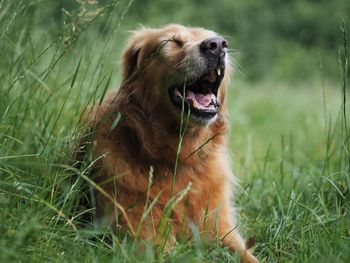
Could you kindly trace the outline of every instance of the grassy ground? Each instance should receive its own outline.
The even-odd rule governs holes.
[[[150,246],[142,253],[126,238],[114,238],[113,244],[107,240],[111,233],[107,229],[82,228],[76,220],[79,215],[75,204],[81,194],[79,190],[82,179],[68,180],[73,177],[71,169],[67,164],[68,155],[76,143],[81,131],[77,126],[81,113],[87,105],[99,100],[105,89],[117,87],[120,76],[118,58],[125,34],[119,26],[121,19],[113,19],[111,9],[104,10],[103,24],[98,27],[105,34],[98,34],[92,17],[82,13],[83,20],[72,20],[70,25],[39,27],[40,23],[30,16],[30,4],[22,6],[10,6],[11,15],[2,20],[0,37],[0,262],[43,262],[49,261],[60,262],[150,262],[154,261],[181,262],[231,262],[236,260],[235,255],[216,244],[207,244],[198,240],[179,245],[163,258],[155,258],[154,248]],[[256,240],[255,253],[262,262],[348,262],[350,255],[350,188],[348,127],[346,123],[347,110],[344,103],[344,80],[340,74],[339,83],[327,82],[319,69],[319,77],[314,82],[300,83],[260,83],[252,85],[242,80],[232,82],[229,117],[231,121],[230,146],[232,154],[232,164],[241,185],[236,197],[241,229],[245,237],[252,237]]]

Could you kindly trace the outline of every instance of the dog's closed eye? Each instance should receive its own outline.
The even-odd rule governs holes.
[[[182,48],[184,44],[184,42],[179,39],[175,38],[171,40],[173,41],[171,42],[173,42],[180,48]]]

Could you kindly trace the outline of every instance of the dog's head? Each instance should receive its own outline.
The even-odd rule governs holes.
[[[189,109],[192,122],[203,125],[207,125],[215,121],[222,108],[225,92],[225,88],[229,73],[229,62],[227,53],[228,43],[225,39],[214,32],[199,28],[190,28],[178,25],[171,25],[158,29],[144,28],[135,32],[130,39],[123,56],[123,64],[124,68],[123,75],[125,86],[131,87],[130,92],[136,95],[138,99],[144,106],[161,105],[162,110],[169,114],[169,119],[172,115],[178,118],[183,110],[186,114]]]

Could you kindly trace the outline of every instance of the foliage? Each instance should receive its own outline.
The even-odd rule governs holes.
[[[157,258],[156,249],[149,243],[142,252],[129,237],[117,237],[110,230],[95,226],[82,227],[77,219],[82,212],[77,205],[83,181],[84,170],[76,171],[69,163],[69,156],[76,145],[82,130],[78,123],[85,107],[99,100],[106,89],[117,87],[120,80],[118,57],[127,36],[126,29],[134,29],[138,22],[154,25],[172,22],[201,25],[233,36],[230,40],[231,46],[241,51],[241,68],[249,80],[256,79],[253,85],[241,76],[232,84],[229,100],[229,116],[232,122],[230,137],[233,165],[242,187],[237,190],[237,204],[241,231],[247,237],[256,239],[255,254],[264,262],[347,262],[350,257],[350,189],[347,84],[348,59],[346,37],[339,29],[341,17],[349,13],[349,4],[345,1],[231,1],[227,0],[216,3],[205,1],[139,1],[131,2],[82,0],[76,1],[0,1],[0,262],[22,261],[29,262],[108,262],[153,262],[157,261],[176,262],[234,262],[238,257],[216,243],[210,244],[198,239],[195,231],[193,241],[177,244],[173,250]]]
[[[136,29],[140,24],[158,27],[158,26],[171,23],[178,23],[195,26],[200,26],[212,29],[226,36],[243,73],[249,80],[272,79],[300,81],[309,80],[318,75],[320,62],[322,63],[324,72],[327,78],[337,79],[339,75],[337,53],[342,44],[339,27],[342,19],[347,19],[350,12],[350,2],[345,0],[321,0],[317,1],[305,0],[292,1],[272,0],[261,1],[247,0],[221,0],[214,3],[209,0],[179,1],[167,0],[141,0],[132,2],[117,1],[118,18],[126,6],[132,4],[122,26],[122,31]],[[65,20],[65,14],[60,10],[80,10],[72,12],[84,12],[90,15],[109,3],[108,1],[80,1],[62,0],[57,2],[51,1],[44,1],[49,16],[54,17],[53,23],[57,26],[57,21]],[[43,28],[47,27],[48,17],[41,16]],[[42,15],[43,8],[42,4],[36,7]]]

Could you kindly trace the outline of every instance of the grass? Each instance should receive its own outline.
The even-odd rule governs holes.
[[[1,84],[0,93],[0,262],[110,262],[152,262],[156,261],[177,262],[231,262],[237,260],[236,256],[216,243],[210,244],[199,240],[194,230],[194,241],[179,244],[167,254],[157,257],[154,246],[148,244],[146,250],[141,253],[128,237],[117,237],[107,229],[95,227],[83,228],[77,219],[81,211],[77,210],[76,202],[82,194],[80,190],[84,179],[74,177],[74,170],[66,163],[81,134],[81,128],[77,125],[85,106],[99,101],[107,89],[117,87],[120,80],[120,66],[117,62],[123,42],[122,17],[126,14],[127,6],[121,11],[117,7],[117,2],[112,1],[97,13],[69,13],[64,20],[68,23],[50,22],[44,28],[40,16],[45,9],[35,1],[0,2],[0,75]],[[241,232],[246,236],[256,239],[255,253],[262,262],[347,262],[350,257],[350,190],[348,126],[347,121],[347,80],[346,43],[340,52],[340,72],[339,83],[329,82],[323,78],[322,69],[315,69],[320,75],[314,81],[300,84],[265,82],[252,85],[244,81],[240,75],[234,79],[230,93],[229,117],[231,121],[230,146],[232,156],[232,165],[241,185],[236,195],[236,200]],[[5,8],[8,15],[1,14]]]

